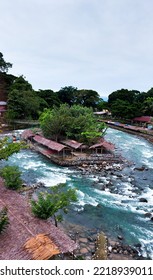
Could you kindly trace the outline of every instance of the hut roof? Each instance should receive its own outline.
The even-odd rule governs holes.
[[[54,254],[58,251],[61,253],[73,252],[77,248],[77,244],[72,240],[61,230],[53,225],[49,220],[45,221],[35,217],[31,213],[31,211],[27,197],[20,194],[14,191],[7,189],[4,187],[2,179],[0,177],[0,209],[6,206],[8,210],[8,215],[10,223],[6,229],[5,232],[1,233],[0,242],[0,260],[24,260],[37,258],[42,259],[49,257]],[[38,249],[40,241],[43,242],[42,246]],[[47,245],[50,251],[47,254]],[[35,243],[35,249],[33,248]]]
[[[51,239],[48,235],[41,233],[43,234],[39,234],[31,238],[27,241],[26,242],[23,247],[24,247],[25,250],[31,255],[31,259],[36,260],[46,260],[50,259],[53,255],[59,254],[60,252],[58,248]]]
[[[107,150],[113,151],[115,147],[114,144],[108,142],[104,140],[103,141],[99,141],[101,142],[95,144],[91,146],[90,145],[90,149],[95,149],[96,148],[103,147]]]
[[[35,141],[55,151],[58,151],[59,152],[68,147],[65,146],[65,145],[58,143],[54,141],[50,140],[38,135],[37,134],[34,138]]]
[[[137,117],[133,119],[134,121],[143,122],[150,123],[152,118],[151,116],[140,116],[142,117]]]
[[[84,143],[80,143],[76,141],[71,139],[66,139],[68,140],[63,140],[62,143],[72,148],[76,149],[80,148],[83,144]]]
[[[33,134],[32,130],[26,129],[28,130],[24,130],[22,133],[21,138],[24,139],[28,139],[29,137],[33,137],[34,136],[34,132]]]

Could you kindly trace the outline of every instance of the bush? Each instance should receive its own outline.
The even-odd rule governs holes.
[[[5,206],[0,212],[0,233],[5,230],[5,229],[9,223],[9,220],[7,214],[7,209]]]
[[[57,222],[62,220],[61,210],[63,210],[65,214],[66,212],[67,214],[67,208],[70,204],[71,202],[75,202],[77,201],[77,197],[75,189],[72,189],[66,190],[66,184],[57,184],[59,185],[50,188],[50,193],[39,193],[37,201],[32,200],[31,202],[32,210],[33,214],[38,217],[42,219],[48,219],[48,218],[53,216],[55,223],[56,227],[57,226]],[[60,212],[59,216],[58,212]]]
[[[20,169],[16,166],[6,166],[2,169],[1,170],[0,175],[4,178],[6,187],[10,188],[11,189],[15,189],[13,190],[20,188],[22,186],[21,173],[19,170]]]

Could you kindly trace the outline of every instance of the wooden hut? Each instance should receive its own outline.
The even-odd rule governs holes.
[[[92,150],[92,152],[96,154],[100,153],[100,154],[104,152],[106,153],[107,152],[114,152],[112,151],[116,148],[115,147],[112,143],[110,143],[104,140],[102,140],[97,143],[89,147],[91,148],[88,149]]]
[[[88,146],[75,140],[69,139],[65,139],[67,140],[63,140],[61,143],[67,146],[72,149],[72,153],[75,151],[80,151],[81,153],[89,148],[88,147]]]
[[[46,152],[50,153],[51,154],[60,156],[64,157],[68,154],[70,154],[71,150],[70,148],[62,144],[45,138],[39,135],[35,135],[33,139],[36,143],[46,150]]]

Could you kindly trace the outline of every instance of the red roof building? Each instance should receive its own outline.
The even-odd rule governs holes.
[[[33,137],[34,141],[42,145],[47,147],[48,148],[49,148],[54,151],[59,152],[63,151],[64,150],[69,148],[64,145],[51,140],[50,140],[38,135],[37,135]]]
[[[90,145],[90,149],[92,149],[96,151],[97,154],[100,150],[101,154],[103,150],[109,151],[112,152],[115,148],[115,146],[111,143],[108,142],[104,140],[100,141],[100,142],[95,144],[91,146]]]
[[[74,149],[78,149],[82,147],[80,146],[83,146],[83,143],[80,143],[74,140],[68,139],[67,140],[63,140],[62,143],[65,144],[65,145],[70,147]]]
[[[138,122],[147,123],[151,123],[153,118],[153,117],[149,116],[140,116],[142,117],[137,117],[133,119],[134,122]]]

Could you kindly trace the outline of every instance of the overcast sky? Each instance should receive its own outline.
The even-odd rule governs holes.
[[[35,90],[40,89],[51,89],[55,91],[65,86],[73,86],[79,89],[91,89],[95,90],[102,96],[107,96],[112,92],[120,88],[135,89],[142,91],[146,91],[153,87],[153,0],[0,0],[0,52],[2,52],[6,61],[13,63],[13,68],[8,72],[18,76],[23,75],[30,82]]]

